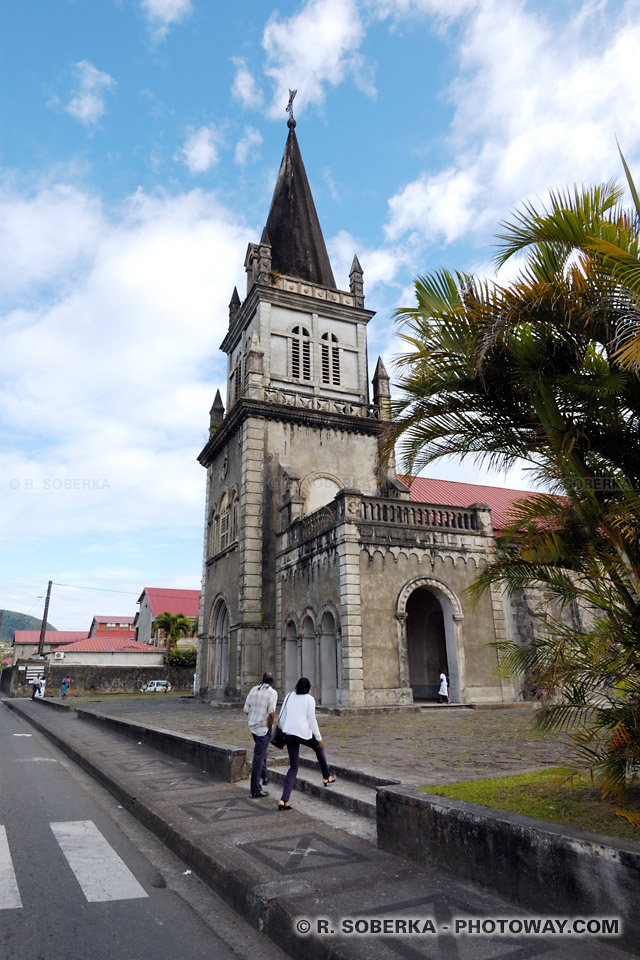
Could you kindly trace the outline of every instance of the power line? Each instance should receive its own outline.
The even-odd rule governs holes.
[[[73,585],[56,582],[53,585],[74,589],[94,591],[107,592],[131,595],[138,595],[138,591],[130,591],[116,590],[108,588],[101,588],[93,586]]]

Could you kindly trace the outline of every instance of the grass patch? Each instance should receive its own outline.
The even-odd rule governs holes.
[[[456,782],[451,784],[426,786],[419,789],[425,792],[482,805],[588,831],[640,842],[640,830],[619,817],[615,813],[615,804],[601,800],[599,790],[595,788],[587,774],[578,774],[567,769],[554,767],[547,770],[520,774],[514,776]],[[629,795],[627,809],[640,811],[640,789]]]

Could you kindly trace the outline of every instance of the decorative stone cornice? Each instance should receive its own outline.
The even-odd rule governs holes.
[[[380,429],[380,422],[373,417],[367,417],[346,413],[332,412],[325,409],[313,409],[245,398],[241,398],[234,405],[228,415],[197,457],[198,461],[206,468],[211,463],[218,451],[224,447],[244,422],[250,418],[266,419],[306,426],[316,429],[330,430],[372,436],[377,436]],[[347,404],[356,407],[364,407],[365,405]]]

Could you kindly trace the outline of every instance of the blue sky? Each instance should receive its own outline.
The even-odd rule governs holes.
[[[294,87],[298,137],[338,284],[345,288],[354,252],[363,264],[367,305],[378,312],[369,327],[370,360],[381,354],[390,368],[397,350],[392,311],[411,302],[411,279],[439,266],[490,273],[497,224],[523,199],[543,195],[549,187],[621,177],[615,135],[636,172],[640,158],[640,0],[549,3],[487,0],[326,0],[225,4],[202,0],[23,0],[6,6],[0,24],[1,116],[0,257],[0,607],[39,614],[47,579],[56,582],[49,617],[58,628],[83,629],[95,614],[132,615],[143,586],[199,587],[201,574],[205,476],[195,459],[206,438],[209,406],[225,375],[222,341],[234,284],[242,291],[244,253],[262,232],[286,137],[287,92]],[[451,479],[496,481],[473,466],[441,463],[429,473]],[[516,473],[498,481],[522,487],[527,479]]]

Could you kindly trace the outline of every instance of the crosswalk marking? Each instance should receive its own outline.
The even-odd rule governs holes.
[[[22,903],[13,866],[5,827],[0,825],[0,910],[5,909],[16,909],[22,907]]]
[[[58,843],[78,881],[88,902],[99,902],[148,897],[148,895],[91,820],[84,821],[52,822],[50,826]]]

